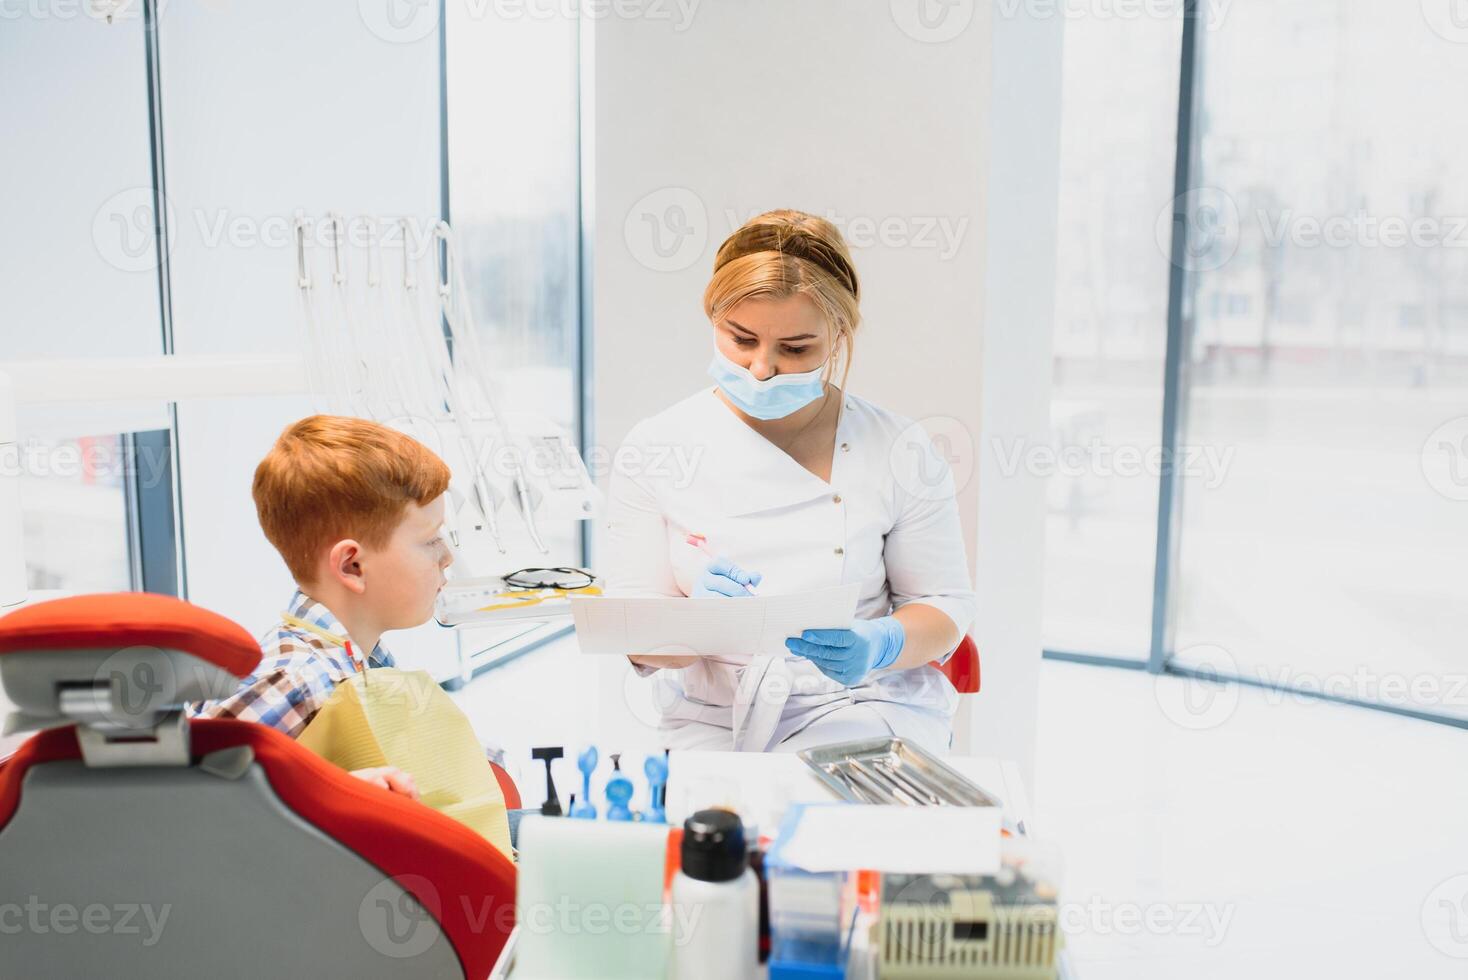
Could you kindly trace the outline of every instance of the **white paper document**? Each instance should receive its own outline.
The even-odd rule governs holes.
[[[786,655],[784,640],[808,629],[848,629],[854,620],[861,584],[855,582],[829,588],[793,594],[731,598],[641,597],[572,597],[571,606],[578,643],[583,653],[604,655],[649,654],[674,655]]]
[[[860,870],[916,874],[993,874],[1000,869],[1001,811],[992,807],[912,807],[836,804],[804,807],[791,837],[780,841],[777,848],[780,863],[812,872]]]

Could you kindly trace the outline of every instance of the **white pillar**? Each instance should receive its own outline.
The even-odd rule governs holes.
[[[1023,469],[1011,470],[1015,447],[1048,444],[1054,301],[1063,18],[1018,12],[1004,16],[1003,5],[992,5],[991,90],[985,103],[988,132],[985,309],[979,388],[981,399],[978,448],[977,589],[981,609],[973,632],[981,653],[982,692],[968,701],[967,743],[956,743],[957,750],[1015,759],[1033,786],[1044,569],[1046,488],[1044,479]]]

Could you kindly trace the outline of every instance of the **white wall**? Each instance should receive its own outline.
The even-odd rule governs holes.
[[[988,5],[951,4],[936,25],[916,19],[917,4],[766,0],[706,2],[685,18],[609,17],[595,24],[593,437],[596,445],[614,449],[631,425],[704,384],[711,337],[699,303],[717,245],[753,212],[791,206],[836,218],[852,239],[866,299],[850,389],[926,424],[954,460],[964,524],[981,591],[979,626],[987,691],[965,706],[978,709],[972,736],[960,729],[962,750],[1031,760],[1039,657],[1039,567],[1043,549],[1042,494],[1012,510],[1006,503],[1031,491],[1018,481],[999,483],[973,466],[986,410],[996,431],[1043,431],[1048,413],[1049,300],[1054,238],[1055,138],[1058,131],[1059,27],[991,18]],[[621,694],[621,680],[610,676],[603,682],[604,707]],[[999,92],[1012,104],[996,107],[990,92]],[[1018,389],[1024,397],[1004,403],[1002,393]],[[1023,50],[995,51],[1013,41]]]

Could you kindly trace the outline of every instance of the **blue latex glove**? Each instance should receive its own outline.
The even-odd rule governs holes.
[[[889,666],[897,660],[905,644],[905,631],[899,620],[892,616],[869,620],[858,620],[850,630],[805,630],[800,637],[787,638],[785,644],[791,652],[812,662],[828,677],[848,687],[855,686],[873,671]]]
[[[762,579],[762,574],[747,572],[723,556],[712,561],[695,582],[691,596],[695,598],[708,597],[743,597],[751,594],[745,586],[752,585],[757,587]]]

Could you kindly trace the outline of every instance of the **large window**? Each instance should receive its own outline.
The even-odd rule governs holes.
[[[69,17],[58,8],[30,7],[4,19],[0,39],[0,129],[7,137],[0,161],[0,355],[0,362],[36,359],[154,355],[163,351],[155,236],[145,33],[140,4],[110,23],[77,7]],[[177,584],[170,574],[147,579],[139,564],[142,524],[149,509],[138,493],[171,501],[170,459],[151,459],[139,467],[135,440],[115,434],[119,427],[167,425],[163,406],[118,408],[22,403],[18,412],[18,452],[0,463],[18,476],[27,580],[30,588],[79,592],[151,587],[170,590]],[[139,478],[150,470],[156,479],[145,487]]]
[[[1145,451],[1176,448],[1175,470],[1144,464],[1129,477],[1093,463],[1052,479],[1046,638],[1051,653],[1145,660],[1155,669],[1203,669],[1262,683],[1451,719],[1467,719],[1468,586],[1459,559],[1468,533],[1468,188],[1458,176],[1468,143],[1456,94],[1468,84],[1468,30],[1428,6],[1359,0],[1233,0],[1218,18],[1206,2],[1188,31],[1165,19],[1068,21],[1054,417],[1060,447],[1090,439],[1114,453],[1135,439]],[[1185,99],[1182,153],[1171,145],[1180,91]]]
[[[1168,259],[1158,246],[1152,218],[1172,195],[1182,19],[1176,17],[1141,20],[1082,18],[1067,22],[1065,40],[1052,430],[1059,454],[1048,491],[1045,642],[1049,649],[1096,652],[1145,659],[1149,645],[1158,490],[1157,472],[1147,467],[1148,448],[1157,446],[1162,424],[1163,362],[1167,335]]]
[[[1468,582],[1461,568],[1468,518],[1468,455],[1468,186],[1462,179],[1468,131],[1456,123],[1468,85],[1468,47],[1436,32],[1417,5],[1363,0],[1235,0],[1225,29],[1205,36],[1198,184],[1215,188],[1226,217],[1223,251],[1195,271],[1187,441],[1222,447],[1232,458],[1217,493],[1183,495],[1176,650],[1183,664],[1196,644],[1220,646],[1245,673],[1304,687],[1328,684],[1340,694],[1468,716],[1468,695],[1441,682],[1468,669]]]

